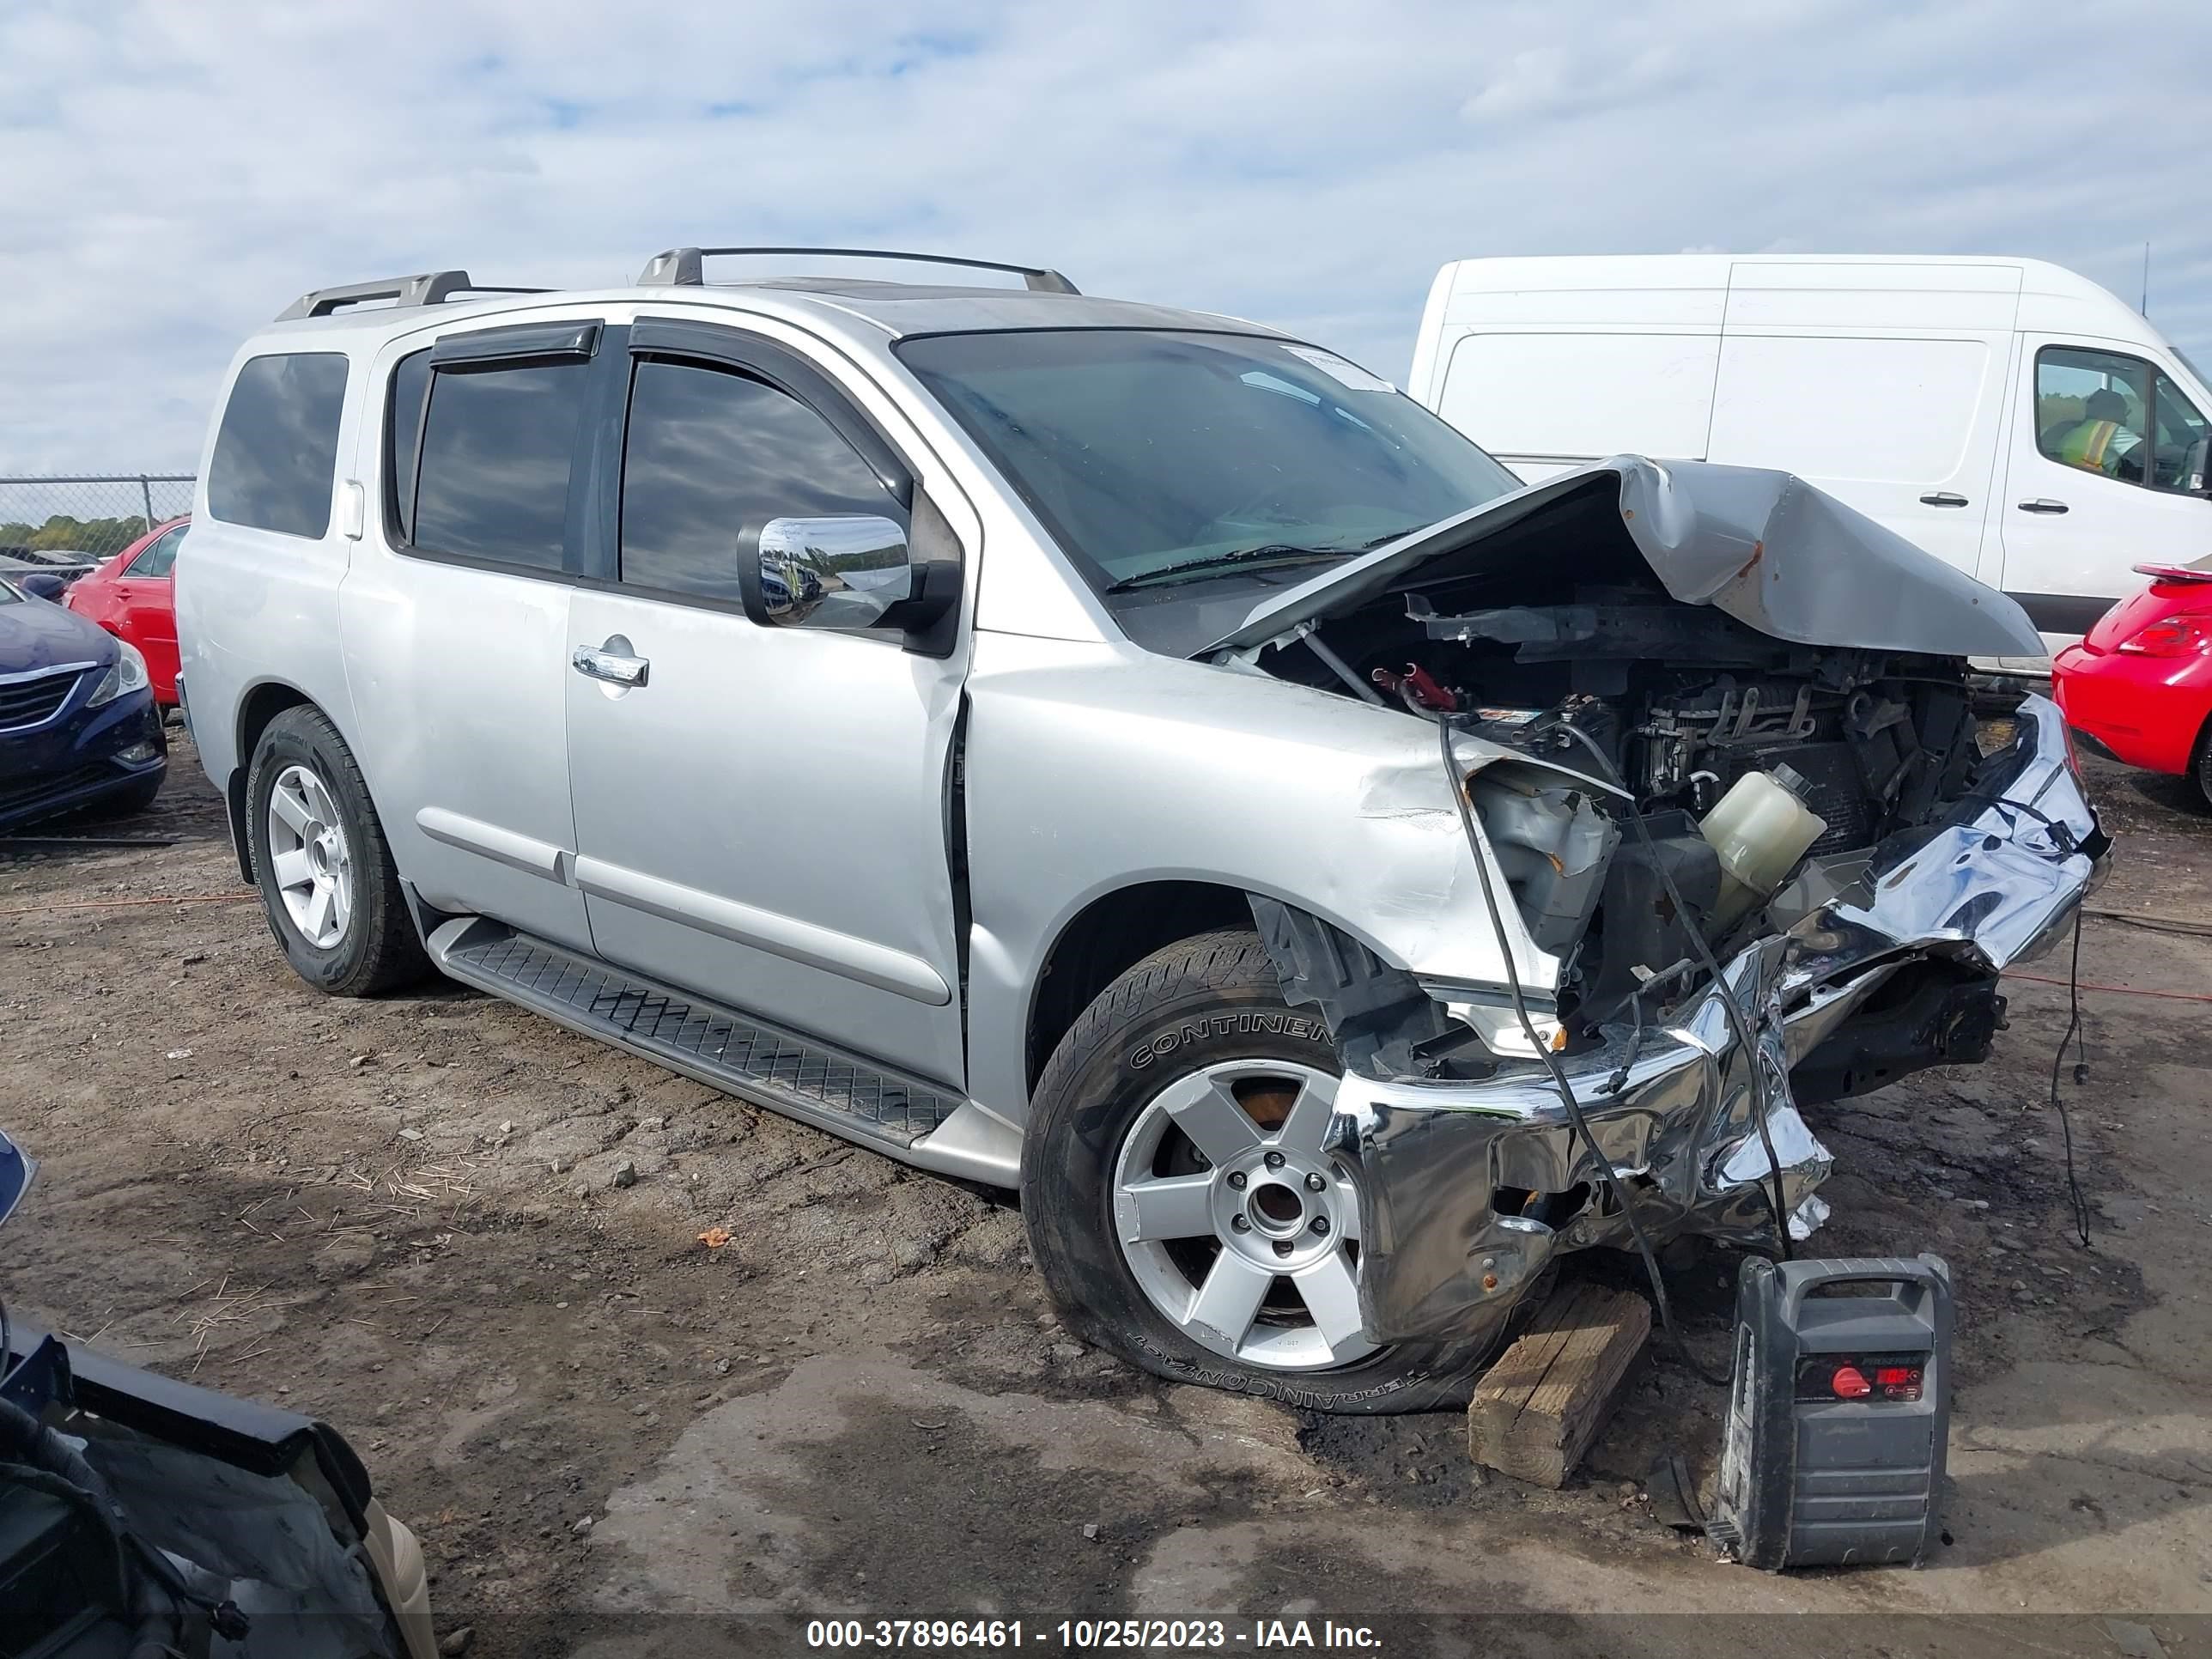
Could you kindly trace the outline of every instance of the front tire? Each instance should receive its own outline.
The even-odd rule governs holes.
[[[1234,1389],[1323,1412],[1379,1414],[1463,1405],[1491,1343],[1426,1342],[1378,1346],[1360,1334],[1356,1286],[1358,1239],[1358,1168],[1325,1143],[1340,1063],[1320,1018],[1290,1008],[1261,943],[1249,932],[1220,932],[1172,944],[1132,968],[1091,1004],[1054,1051],[1035,1090],[1024,1164],[1023,1209],[1035,1259],[1067,1323],[1087,1340],[1164,1378]]]
[[[394,864],[364,781],[348,747],[320,711],[303,706],[286,710],[271,720],[255,747],[246,788],[246,827],[251,860],[270,927],[294,969],[311,985],[335,996],[366,997],[422,978],[430,966],[404,902]]]

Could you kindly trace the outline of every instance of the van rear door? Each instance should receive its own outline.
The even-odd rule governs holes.
[[[1984,547],[2021,279],[2017,267],[1954,264],[1736,261],[1731,276],[1707,452],[1713,461],[1792,471],[1963,571],[1996,581],[1995,546]]]

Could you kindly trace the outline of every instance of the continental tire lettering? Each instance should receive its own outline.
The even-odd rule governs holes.
[[[1127,1063],[1133,1069],[1144,1070],[1186,1043],[1199,1042],[1211,1036],[1249,1035],[1279,1035],[1303,1040],[1327,1040],[1327,1031],[1320,1021],[1279,1012],[1254,1011],[1218,1015],[1200,1021],[1184,1020],[1176,1030],[1161,1032],[1130,1052]]]

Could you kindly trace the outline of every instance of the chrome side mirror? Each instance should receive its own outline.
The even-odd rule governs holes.
[[[915,598],[915,574],[905,531],[890,519],[872,514],[771,519],[760,532],[757,591],[746,595],[752,620],[766,625],[805,625],[841,629],[870,628],[884,621],[889,611]]]

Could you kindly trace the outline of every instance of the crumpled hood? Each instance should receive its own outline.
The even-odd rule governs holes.
[[[1249,649],[1286,636],[1304,623],[1345,613],[1418,574],[1422,583],[1505,568],[1528,556],[1532,539],[1598,566],[1625,544],[1646,563],[1674,599],[1715,606],[1759,631],[1792,643],[1964,657],[2040,656],[2045,648],[2021,607],[1830,495],[1784,471],[1620,455],[1542,482],[1413,533],[1261,602],[1234,631],[1198,655]]]

